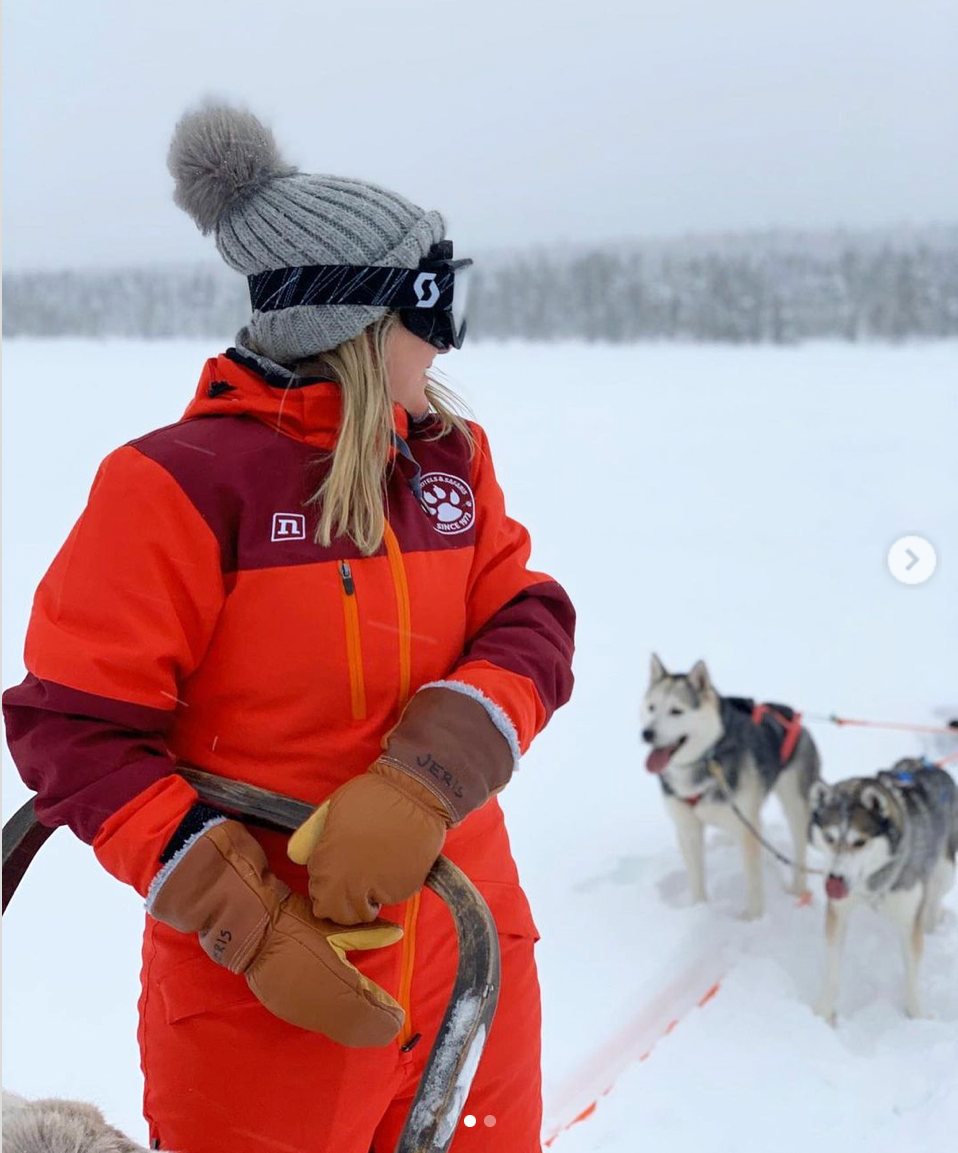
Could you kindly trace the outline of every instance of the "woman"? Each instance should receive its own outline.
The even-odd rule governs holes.
[[[482,429],[461,419],[428,374],[435,355],[461,343],[460,293],[464,262],[453,261],[441,217],[369,183],[298,173],[280,160],[271,133],[248,113],[211,105],[180,120],[169,155],[178,200],[233,268],[249,276],[254,312],[232,348],[208,361],[182,421],[122,446],[102,462],[85,510],[37,591],[26,644],[27,678],[3,698],[10,747],[45,824],[67,824],[91,845],[104,867],[147,899],[139,1036],[152,1145],[194,1153],[292,1151],[392,1153],[451,990],[457,950],[449,913],[422,882],[440,850],[466,871],[486,898],[499,928],[503,968],[499,1010],[466,1107],[494,1120],[496,1146],[517,1153],[540,1149],[539,1004],[533,945],[538,936],[517,877],[497,800],[520,755],[571,691],[573,609],[559,585],[527,568],[529,535],[506,515]],[[179,761],[320,805],[293,841],[237,822],[205,804],[173,767]],[[453,1149],[487,1148],[492,1132],[460,1128]]]

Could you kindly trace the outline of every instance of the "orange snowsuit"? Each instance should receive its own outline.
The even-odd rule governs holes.
[[[386,491],[388,525],[382,548],[366,558],[344,537],[325,548],[313,542],[314,512],[304,502],[322,480],[342,415],[337,385],[317,380],[296,387],[241,349],[208,360],[195,397],[180,422],[131,442],[105,458],[86,508],[37,590],[25,650],[28,677],[3,695],[8,740],[22,777],[37,793],[37,816],[47,824],[69,824],[110,872],[145,895],[166,844],[198,796],[173,769],[179,761],[316,804],[372,763],[410,695],[429,682],[455,682],[499,715],[522,752],[570,693],[574,614],[564,591],[547,576],[528,570],[528,533],[506,515],[483,431],[474,424],[475,452],[457,431],[438,438],[433,421],[412,422],[396,407],[396,449]],[[384,1049],[348,1050],[269,1015],[240,978],[212,964],[196,940],[146,917],[139,1036],[146,1083],[145,1110],[156,1146],[197,1153],[392,1152],[451,989],[457,954],[451,918],[436,896],[425,889],[403,905],[382,910],[405,927],[401,943],[350,958],[403,1004],[407,1021],[397,1041]],[[466,1106],[479,1123],[459,1130],[452,1149],[539,1150],[539,993],[532,949],[538,934],[517,877],[499,804],[494,797],[449,832],[443,852],[472,878],[493,911],[500,935],[503,975],[498,1013]],[[288,862],[284,837],[253,827],[277,874],[306,893],[306,871]]]

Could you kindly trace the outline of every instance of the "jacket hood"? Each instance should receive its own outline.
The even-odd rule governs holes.
[[[187,407],[181,419],[212,415],[245,415],[255,418],[282,434],[324,449],[331,449],[336,443],[342,418],[341,390],[336,382],[313,378],[298,378],[282,367],[240,348],[231,348],[205,362],[194,398]],[[409,434],[409,415],[401,405],[394,404],[394,429],[404,441]]]

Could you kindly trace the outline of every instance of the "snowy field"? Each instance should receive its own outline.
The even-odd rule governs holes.
[[[719,690],[792,703],[807,712],[934,723],[938,707],[958,705],[958,475],[958,344],[898,347],[821,345],[798,349],[705,347],[477,346],[442,362],[488,431],[511,511],[533,529],[534,563],[564,581],[580,611],[576,696],[540,738],[504,797],[518,863],[543,937],[538,949],[543,989],[547,1136],[615,1083],[589,1118],[555,1138],[557,1153],[710,1153],[940,1150],[953,1147],[958,1118],[958,897],[952,892],[945,926],[928,941],[922,981],[928,1019],[909,1021],[901,1013],[901,963],[892,929],[863,912],[850,935],[836,1029],[811,1013],[822,957],[823,897],[801,908],[784,891],[778,865],[766,860],[768,914],[756,924],[737,920],[745,889],[735,850],[718,836],[707,851],[712,904],[689,908],[679,853],[638,740],[638,708],[653,647],[672,669],[706,657]],[[40,855],[4,921],[3,1084],[28,1096],[65,1095],[97,1100],[112,1121],[144,1140],[135,1023],[141,912],[138,899],[101,872],[88,850],[61,831]],[[179,417],[212,344],[8,343],[4,346],[4,687],[22,678],[21,645],[33,588],[81,509],[98,461],[117,444]],[[911,735],[815,726],[827,779],[871,772],[924,747]],[[897,585],[884,566],[889,544],[909,531],[927,536],[938,549],[939,567],[928,585]],[[3,811],[8,816],[27,796],[5,752]],[[773,804],[768,811],[770,836],[786,848],[784,824]]]

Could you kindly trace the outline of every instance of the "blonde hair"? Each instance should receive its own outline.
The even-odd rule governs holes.
[[[321,509],[314,541],[327,548],[339,536],[348,536],[365,556],[375,553],[382,543],[385,529],[385,487],[392,465],[393,404],[389,393],[385,354],[387,338],[400,319],[395,313],[388,313],[356,337],[319,356],[296,363],[295,370],[298,375],[321,374],[339,384],[342,395],[341,425],[326,478],[305,503]],[[464,403],[433,369],[428,372],[426,394],[431,410],[440,420],[432,440],[457,430],[467,438],[472,452],[473,438],[462,414]]]

